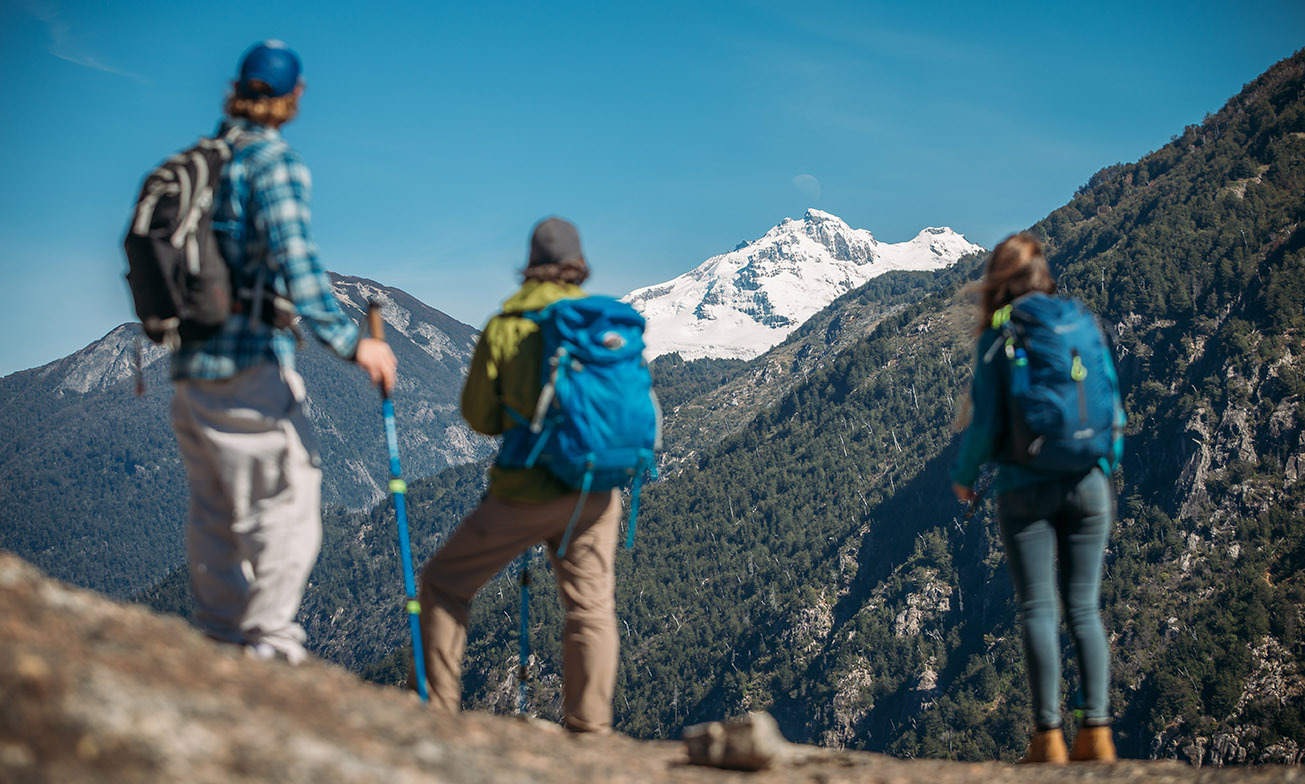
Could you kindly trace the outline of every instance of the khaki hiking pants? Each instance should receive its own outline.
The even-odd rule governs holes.
[[[466,642],[469,603],[478,589],[526,549],[542,541],[547,543],[566,615],[563,634],[564,724],[574,732],[609,731],[612,724],[612,703],[617,672],[619,640],[617,632],[614,595],[614,560],[621,508],[618,492],[594,493],[587,500],[562,560],[555,553],[580,496],[574,493],[543,503],[515,503],[488,496],[459,526],[423,569],[421,590],[421,625],[431,703],[451,712],[461,709],[461,662]]]
[[[321,477],[313,434],[302,408],[304,386],[299,374],[268,361],[224,380],[177,379],[171,417],[191,489],[185,542],[196,609],[195,624],[212,638],[238,644],[270,646],[294,663],[305,658],[303,629],[295,622],[302,594],[321,544],[320,495]]]

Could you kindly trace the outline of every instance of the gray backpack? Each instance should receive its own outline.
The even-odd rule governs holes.
[[[223,168],[232,157],[231,138],[201,139],[196,145],[168,159],[145,178],[123,245],[128,263],[127,279],[144,332],[152,341],[176,348],[182,340],[203,340],[218,332],[232,311],[231,273],[220,251],[212,226],[215,192]]]

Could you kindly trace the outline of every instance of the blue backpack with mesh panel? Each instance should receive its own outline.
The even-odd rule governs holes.
[[[1030,292],[994,313],[993,325],[1005,338],[993,344],[992,351],[1005,350],[1007,371],[1001,373],[1008,393],[1010,428],[1002,456],[1006,461],[1048,471],[1065,472],[1086,471],[1110,456],[1123,421],[1116,406],[1118,384],[1112,355],[1096,317],[1077,301]]]
[[[589,492],[631,487],[631,506],[626,546],[632,548],[641,487],[645,478],[656,478],[655,450],[660,449],[661,417],[647,362],[643,359],[645,319],[630,305],[608,297],[591,296],[583,298],[558,300],[542,310],[520,314],[540,325],[543,344],[542,387],[533,417],[528,421],[520,413],[510,412],[520,425],[505,432],[497,464],[507,467],[545,467],[566,485],[581,491],[581,497],[558,549],[563,556],[573,528]]]

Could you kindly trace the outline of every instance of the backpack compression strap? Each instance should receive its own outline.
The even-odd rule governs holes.
[[[564,361],[568,355],[565,347],[559,347],[555,355],[550,358],[551,373],[548,381],[541,390],[539,396],[533,418],[530,424],[531,431],[537,434],[542,430],[547,412],[556,393],[556,389],[565,369]]]
[[[634,543],[637,517],[642,485],[646,475],[654,480],[658,477],[655,459],[650,451],[641,456],[636,466],[634,483],[631,489],[631,504],[625,549],[633,549]],[[558,559],[563,557],[590,490],[593,476],[593,456],[591,453],[589,465],[584,477],[579,500],[566,529],[557,553]]]
[[[555,396],[557,387],[571,364],[565,361],[569,355],[565,348],[560,348],[550,360],[552,370],[548,381],[541,389],[533,418],[529,423],[529,429],[539,437],[524,463],[527,468],[534,466],[545,445],[555,428],[556,421],[547,418],[548,410]]]
[[[590,491],[593,475],[593,462],[591,458],[583,480],[580,497],[560,543],[557,553],[559,559],[564,556],[575,526],[586,502]]]
[[[641,489],[646,475],[653,480],[657,480],[657,470],[655,460],[651,452],[641,456],[636,468],[635,478],[631,491],[631,506],[627,529],[627,536],[625,544],[625,549],[632,549],[634,545],[636,523],[639,506]]]

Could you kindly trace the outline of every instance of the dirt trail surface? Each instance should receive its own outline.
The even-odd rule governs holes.
[[[791,763],[751,774],[689,765],[681,742],[640,742],[621,736],[572,736],[551,725],[483,714],[440,715],[400,690],[367,685],[348,672],[314,660],[300,667],[246,660],[236,649],[212,644],[180,619],[159,616],[49,579],[19,558],[0,552],[0,782],[312,782],[447,782],[460,784],[578,782],[813,782],[998,784],[1002,782],[1305,782],[1300,768],[1196,769],[1177,763],[1125,762],[1112,766],[1077,765],[1059,769],[898,759],[875,754],[798,747]]]

